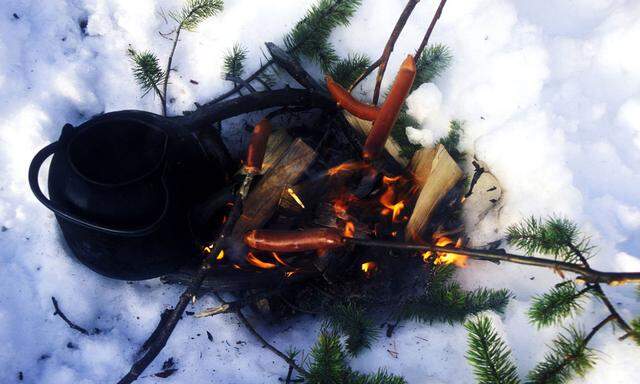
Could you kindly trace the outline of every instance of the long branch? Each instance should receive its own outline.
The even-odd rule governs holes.
[[[424,49],[428,43],[430,36],[437,22],[441,15],[447,0],[441,0],[441,1],[436,11],[426,32],[420,45],[416,51],[415,57],[417,61],[420,57]]]
[[[380,93],[381,83],[384,76],[388,61],[393,50],[396,42],[404,27],[409,17],[420,0],[409,0],[406,5],[397,21],[387,42],[380,58],[379,63],[374,92],[372,99],[372,104],[375,105],[378,103]]]
[[[188,286],[182,294],[173,310],[166,312],[156,328],[147,341],[143,344],[144,355],[134,363],[127,374],[118,381],[118,384],[129,384],[136,380],[153,361],[164,347],[189,303],[195,298],[211,266],[210,259],[204,258],[200,267]],[[215,258],[222,251],[225,239],[229,236],[242,211],[242,203],[247,194],[248,188],[253,178],[253,174],[250,173],[245,176],[244,182],[237,197],[232,211],[222,230],[210,254]]]
[[[511,254],[504,252],[498,252],[479,249],[444,247],[427,244],[409,243],[375,240],[348,238],[344,238],[345,243],[349,243],[358,245],[408,250],[442,252],[464,255],[476,260],[488,260],[501,261],[547,268],[555,270],[560,270],[579,274],[579,279],[589,283],[594,283],[621,284],[629,282],[640,282],[640,272],[605,272],[592,269],[591,268],[572,263],[549,259]]]

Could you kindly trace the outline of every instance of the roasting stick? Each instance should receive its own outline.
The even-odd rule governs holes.
[[[249,145],[246,162],[244,169],[246,173],[242,184],[237,195],[231,212],[211,252],[204,258],[200,267],[192,279],[189,285],[180,297],[173,310],[165,310],[157,327],[140,349],[139,354],[145,353],[132,366],[127,374],[119,380],[117,384],[129,384],[136,380],[153,361],[164,347],[190,302],[193,302],[209,271],[218,257],[224,255],[223,250],[226,238],[230,235],[235,224],[241,214],[243,202],[248,194],[249,189],[255,176],[260,173],[268,139],[271,131],[271,125],[267,119],[262,119],[254,128]]]
[[[586,283],[605,283],[613,285],[618,285],[631,282],[640,282],[640,272],[605,272],[596,270],[576,264],[556,260],[511,254],[505,252],[468,248],[443,247],[430,244],[363,239],[344,237],[338,230],[327,228],[296,231],[254,230],[247,233],[244,240],[249,247],[263,251],[284,252],[300,252],[321,249],[329,249],[352,245],[393,249],[440,252],[464,255],[470,258],[480,260],[501,261],[548,268],[558,271],[566,271],[578,274],[578,279]]]

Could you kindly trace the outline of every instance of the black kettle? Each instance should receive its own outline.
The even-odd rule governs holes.
[[[58,141],[48,145],[36,154],[29,168],[29,183],[37,199],[54,212],[68,246],[79,261],[100,274],[117,279],[134,280],[153,278],[175,270],[198,255],[198,248],[189,216],[190,209],[225,186],[233,167],[220,138],[212,128],[198,132],[179,123],[179,119],[165,118],[151,113],[131,110],[103,114],[75,127],[69,124],[65,125]],[[38,173],[44,161],[53,154],[48,181],[49,198],[45,197],[38,183]]]

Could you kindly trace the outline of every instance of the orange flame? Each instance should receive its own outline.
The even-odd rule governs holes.
[[[282,265],[288,267],[288,264],[282,259],[279,256],[276,252],[272,252],[272,255],[275,260]]]
[[[295,271],[287,271],[286,273],[285,271],[285,276],[286,278],[290,278],[292,276],[297,272]]]
[[[392,212],[392,221],[397,222],[401,212],[405,207],[405,203],[401,200],[397,202],[394,202],[395,192],[391,184],[396,182],[401,179],[401,176],[397,176],[393,177],[383,176],[383,183],[388,186],[385,191],[380,198],[379,201],[384,207],[381,211],[381,215],[387,215]]]
[[[465,267],[467,266],[466,262],[468,258],[467,256],[449,252],[436,252],[436,258],[434,261],[434,265],[445,264],[453,264],[459,267]],[[453,240],[445,236],[442,236],[436,240],[435,245],[440,247],[444,247],[453,244]],[[425,251],[422,256],[425,263],[434,253],[430,251]],[[455,243],[454,247],[459,248],[462,244],[462,240],[460,237]]]
[[[249,252],[246,258],[249,263],[250,264],[259,268],[266,269],[271,269],[276,268],[276,264],[272,263],[265,262],[259,259],[251,252]]]
[[[224,250],[221,250],[218,255],[217,254],[216,260],[222,260],[224,257]]]
[[[353,171],[365,168],[369,166],[363,162],[349,161],[351,162],[346,162],[333,167],[328,170],[327,173],[329,176],[333,176],[339,173],[349,171]]]
[[[366,262],[361,265],[361,269],[365,274],[368,278],[369,277],[377,270],[377,264],[374,262]]]
[[[298,195],[296,194],[292,188],[288,188],[287,191],[287,192],[294,200],[298,205],[304,209],[305,208],[306,208],[304,204]]]
[[[347,222],[345,226],[344,233],[343,232],[344,237],[348,237],[350,238],[354,237],[355,231],[355,226],[353,222]]]

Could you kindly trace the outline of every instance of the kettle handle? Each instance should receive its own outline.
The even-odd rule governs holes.
[[[40,188],[38,177],[39,171],[43,163],[47,158],[55,153],[59,146],[59,142],[53,142],[40,150],[33,158],[29,168],[29,172],[28,176],[30,188],[37,199],[46,207],[62,218],[85,228],[95,230],[112,235],[131,237],[137,237],[147,235],[156,230],[160,225],[167,213],[169,204],[169,193],[164,177],[161,178],[164,192],[164,206],[161,214],[155,221],[148,225],[143,227],[130,229],[111,227],[95,223],[72,214],[66,211],[57,204],[46,197]]]

